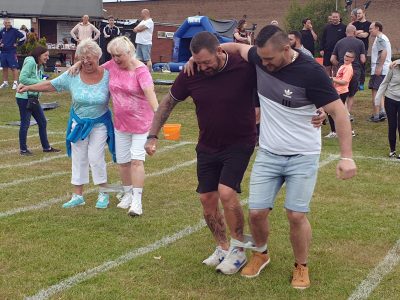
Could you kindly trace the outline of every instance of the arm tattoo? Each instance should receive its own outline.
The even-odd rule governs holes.
[[[227,243],[226,230],[224,219],[222,215],[219,211],[215,211],[217,212],[214,214],[204,214],[204,217],[207,224],[214,237],[217,241],[219,243]]]
[[[169,93],[168,93],[160,104],[154,116],[151,128],[149,134],[152,135],[157,135],[161,129],[161,128],[167,120],[170,114],[177,103],[178,102],[174,100]]]

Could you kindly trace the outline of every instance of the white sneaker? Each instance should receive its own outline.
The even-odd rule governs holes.
[[[128,209],[130,207],[133,200],[133,195],[131,191],[126,193],[125,193],[118,204],[117,207],[123,209]]]
[[[225,257],[223,261],[216,267],[217,272],[220,272],[227,275],[235,274],[236,273],[246,264],[247,260],[246,256],[245,251],[241,251],[240,249],[235,247],[231,247],[228,253]]]
[[[125,194],[124,192],[121,192],[117,193],[116,197],[119,202],[120,202],[123,197]]]
[[[336,132],[330,132],[329,134],[324,137],[326,138],[336,138],[337,136]]]
[[[15,90],[17,89],[18,85],[17,81],[16,83],[15,81],[12,86],[12,89]]]
[[[0,89],[8,88],[9,86],[9,84],[5,82],[4,82],[0,85]]]
[[[142,215],[142,205],[141,200],[137,199],[134,198],[136,197],[133,197],[132,202],[130,208],[128,212],[128,215],[134,217],[134,216],[138,216]]]
[[[212,266],[215,267],[219,265],[224,259],[228,253],[228,251],[221,248],[221,246],[217,246],[213,254],[203,261],[202,263],[208,266]]]

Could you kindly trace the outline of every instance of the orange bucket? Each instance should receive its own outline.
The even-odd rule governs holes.
[[[323,58],[322,57],[318,57],[314,59],[319,63],[319,64],[323,66]]]
[[[181,124],[164,124],[163,129],[164,138],[167,140],[179,140],[180,138],[180,134]]]

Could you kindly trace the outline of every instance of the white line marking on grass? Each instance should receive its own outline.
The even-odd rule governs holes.
[[[0,213],[0,219],[14,215],[19,213],[37,210],[47,207],[60,202],[67,201],[71,197],[69,194],[67,195],[55,198],[33,205],[22,207],[16,208],[6,211]],[[158,172],[151,173],[145,176],[150,177],[157,176],[169,173],[196,163],[196,160],[191,160],[177,165],[173,167],[164,169]],[[83,194],[86,195],[98,191],[98,187],[93,188],[89,189]]]
[[[65,135],[65,132],[61,131],[57,132],[48,131],[50,132],[47,132],[47,135]],[[20,139],[18,138],[13,138],[9,139],[6,139],[0,140],[0,142],[4,142],[17,141]],[[39,137],[39,135],[37,132],[36,134],[28,135],[27,138],[38,137]],[[18,126],[17,128],[19,128]]]
[[[379,157],[363,156],[356,156],[353,158],[358,159],[365,159],[372,160],[383,161],[393,163],[400,163],[400,160],[398,159],[386,157]]]
[[[4,125],[0,125],[0,128],[5,129],[15,129],[19,130],[19,126]],[[31,126],[30,125],[30,129],[33,130],[37,129],[37,127]]]
[[[56,172],[41,176],[36,176],[29,178],[20,179],[16,180],[10,182],[0,183],[0,190],[6,188],[21,184],[26,183],[52,178],[68,174],[72,173],[69,171],[63,171],[61,172]]]
[[[167,246],[183,238],[192,235],[207,226],[203,218],[196,224],[192,226],[189,226],[171,235],[163,237],[163,238],[153,243],[146,246],[134,249],[123,255],[113,260],[108,261],[96,267],[77,274],[45,289],[40,290],[37,294],[29,297],[25,297],[26,300],[40,300],[47,299],[52,296],[75,286],[80,283],[98,275],[128,262],[138,257]],[[337,155],[331,155],[319,164],[319,168],[320,168],[325,166],[337,158]],[[242,206],[248,202],[248,198],[241,201]]]
[[[336,155],[330,154],[326,159],[322,160],[319,164],[319,168],[321,168],[334,161],[338,159],[339,157],[339,155]]]
[[[166,152],[173,149],[186,145],[197,144],[193,142],[183,141],[181,142],[179,142],[179,143],[167,146],[164,147],[159,150],[156,151],[155,155],[159,154],[160,153]]]
[[[20,151],[19,149],[9,149],[11,150],[7,150],[0,152],[0,156],[3,155],[17,153],[21,152]],[[53,142],[51,142],[51,146],[57,145],[64,144],[66,143],[64,139],[63,141]],[[42,146],[39,146],[35,147],[29,148],[29,150],[33,150],[42,149]]]
[[[101,273],[102,273],[126,263],[138,257],[169,245],[183,238],[191,235],[203,229],[206,225],[205,221],[202,220],[193,226],[189,226],[171,235],[163,237],[163,238],[153,243],[143,247],[135,249],[119,257],[114,260],[108,261],[96,267],[77,274],[64,280],[59,283],[42,290],[33,296],[24,298],[28,300],[39,300],[46,299],[58,293],[66,290],[80,283],[96,276]]]
[[[4,169],[20,167],[26,167],[41,163],[50,161],[61,158],[67,158],[67,155],[65,154],[59,154],[61,155],[57,155],[43,158],[39,160],[32,161],[15,164],[8,164],[0,165],[0,169]]]
[[[0,190],[6,188],[20,184],[42,180],[70,174],[70,171],[64,171],[62,172],[56,172],[49,174],[41,176],[37,176],[28,178],[15,180],[10,182],[0,183]],[[160,149],[157,153],[163,153],[179,147],[184,146],[190,144],[196,144],[192,142],[181,142],[174,145],[167,146]],[[163,171],[160,171],[153,174],[149,174],[150,177],[157,173],[163,174]],[[114,162],[108,162],[107,165],[109,165],[113,163]],[[58,143],[65,143],[65,141],[62,141]],[[57,143],[53,143],[54,146]],[[192,161],[189,162],[189,166],[191,162]],[[172,169],[174,168],[170,168],[168,169]]]
[[[389,273],[399,264],[400,260],[400,238],[393,247],[389,251],[382,261],[370,272],[365,280],[361,282],[361,283],[353,293],[347,300],[354,300],[367,299],[372,292],[379,284],[384,277]]]

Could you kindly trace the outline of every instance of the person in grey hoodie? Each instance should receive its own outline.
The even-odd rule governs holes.
[[[390,149],[389,157],[396,158],[396,145],[397,130],[400,137],[400,59],[395,61],[394,67],[391,68],[383,81],[380,86],[376,95],[375,100],[375,106],[379,106],[383,95],[385,99],[384,104],[388,122],[388,137]],[[400,160],[400,153],[397,157]]]

